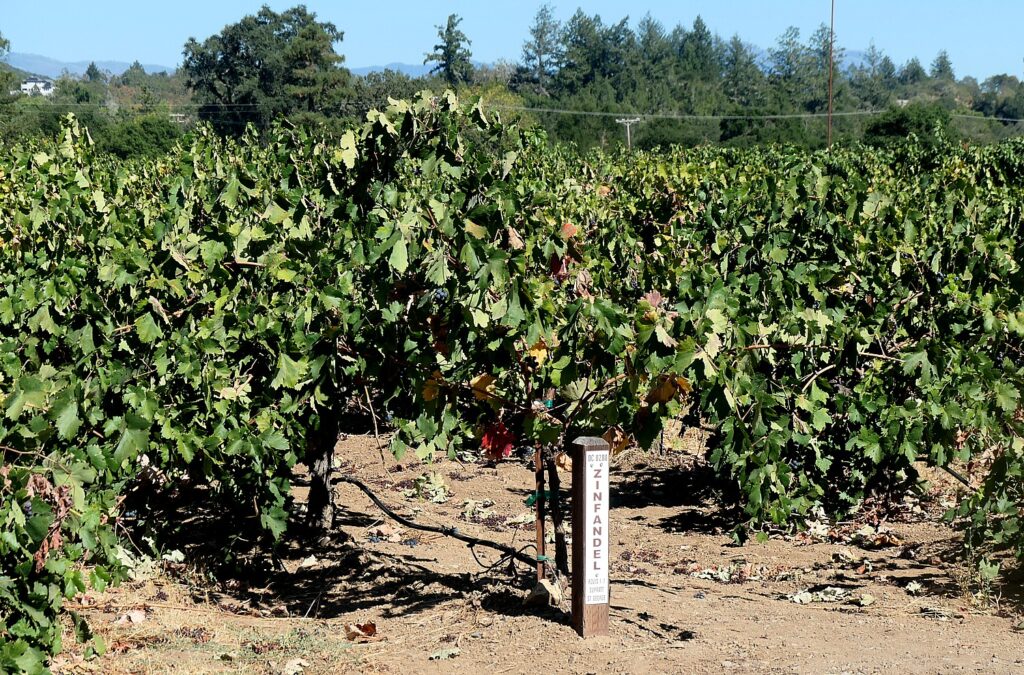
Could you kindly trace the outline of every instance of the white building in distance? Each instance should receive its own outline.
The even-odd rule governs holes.
[[[22,82],[20,86],[20,92],[29,95],[34,95],[50,96],[55,92],[55,88],[53,82],[49,80],[40,78],[30,77]]]

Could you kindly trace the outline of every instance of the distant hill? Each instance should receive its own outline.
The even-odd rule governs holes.
[[[364,76],[370,73],[388,70],[396,71],[412,77],[421,77],[429,74],[431,69],[436,64],[412,64],[397,62],[393,62],[385,65],[375,65],[360,67],[347,67],[354,75]],[[493,64],[477,61],[472,61],[473,67],[492,66]]]
[[[37,75],[53,78],[59,77],[62,73],[66,71],[74,75],[83,75],[92,61],[66,62],[40,55],[15,52],[11,52],[5,60],[7,64],[16,69]],[[130,67],[131,63],[118,61],[102,61],[96,60],[96,64],[99,69],[115,75],[120,75]],[[173,73],[175,68],[160,65],[148,64],[142,64],[147,73],[166,72]]]
[[[378,65],[374,65],[362,67],[350,67],[349,69],[352,73],[360,76],[364,76],[370,73],[388,70],[396,71],[407,75],[411,77],[419,77],[428,74],[432,66],[431,65],[415,64],[393,62],[382,66]]]
[[[10,65],[4,62],[0,62],[0,71],[6,71],[13,72],[15,76],[18,80],[23,80],[33,75],[33,74]]]

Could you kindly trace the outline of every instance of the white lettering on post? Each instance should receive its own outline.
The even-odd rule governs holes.
[[[586,539],[585,550],[585,604],[605,604],[609,603],[608,562],[608,528],[605,526],[608,520],[609,480],[609,452],[590,452],[585,455],[587,464],[585,473],[587,485],[578,488],[577,495],[586,500],[584,512],[585,522],[590,529],[591,537]]]

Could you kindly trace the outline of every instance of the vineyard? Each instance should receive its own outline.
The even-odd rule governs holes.
[[[344,506],[331,497],[338,435],[373,425],[403,462],[461,457],[495,462],[536,447],[550,460],[577,435],[603,435],[615,449],[652,447],[670,419],[710,431],[706,459],[737,505],[732,537],[768,539],[822,512],[841,518],[869,500],[891,502],[919,488],[918,466],[983,469],[985,484],[949,512],[986,574],[1009,552],[1024,555],[1020,525],[1024,461],[1024,280],[1021,220],[1024,203],[1024,145],[855,148],[812,153],[775,148],[737,150],[705,148],[581,156],[446,94],[397,103],[335,140],[281,123],[267,136],[225,140],[206,130],[160,159],[120,162],[94,154],[88,132],[69,117],[54,143],[5,148],[0,160],[0,449],[0,636],[0,670],[40,671],[61,646],[63,601],[121,580],[132,555],[127,536],[165,531],[162,495],[188,488],[259,532],[268,555],[282,539],[312,540],[328,531]],[[309,503],[298,509],[291,493],[297,465],[310,473]],[[90,628],[71,611],[80,639],[90,640]],[[233,540],[225,537],[223,557],[231,560]]]

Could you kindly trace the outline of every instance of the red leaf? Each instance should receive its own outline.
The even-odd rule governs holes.
[[[515,436],[508,430],[502,422],[498,422],[490,425],[486,428],[481,439],[481,445],[485,451],[485,455],[490,459],[496,461],[510,456],[512,451],[515,440]]]
[[[659,307],[662,303],[664,299],[662,295],[657,291],[652,291],[644,295],[642,299],[647,301],[651,306],[655,308]]]
[[[549,261],[550,274],[558,281],[565,281],[568,277],[569,273],[568,269],[571,259],[567,256],[563,258],[553,254]]]

